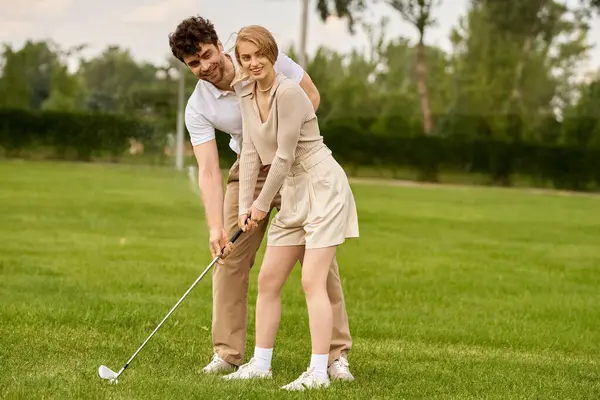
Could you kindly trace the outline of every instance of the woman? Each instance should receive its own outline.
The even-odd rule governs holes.
[[[256,311],[256,346],[252,360],[224,378],[233,379],[270,378],[272,353],[281,313],[281,290],[296,262],[302,260],[302,283],[307,301],[312,348],[310,367],[297,379],[282,388],[292,390],[329,386],[327,367],[332,327],[332,311],[326,288],[328,269],[335,256],[337,246],[350,237],[358,237],[358,227],[355,203],[346,175],[324,144],[312,104],[300,86],[273,70],[279,48],[268,30],[259,26],[248,26],[239,31],[235,47],[235,54],[240,67],[241,76],[236,81],[250,78],[251,82],[240,91],[243,123],[243,140],[240,164],[240,208],[239,225],[244,230],[256,228],[257,222],[265,218],[276,195],[281,192],[281,206],[269,229],[267,248],[258,278],[258,293]],[[269,165],[269,171],[264,185],[257,198],[253,200],[259,170]]]

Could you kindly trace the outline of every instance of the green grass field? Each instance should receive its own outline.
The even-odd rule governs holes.
[[[414,399],[600,399],[600,197],[535,193],[490,188],[404,187],[353,184],[361,221],[361,238],[347,243],[338,252],[354,343],[350,358],[355,383],[334,383],[330,389],[311,393],[309,398]],[[164,168],[1,161],[0,172],[0,397],[8,399],[137,399],[306,398],[306,394],[283,393],[278,389],[306,368],[310,355],[308,323],[298,268],[285,288],[282,322],[273,360],[274,380],[269,382],[227,382],[198,373],[210,359],[211,280],[203,279],[137,357],[115,387],[97,377],[97,367],[103,363],[118,371],[210,261],[202,207],[186,175]],[[254,311],[257,267],[250,286],[248,359],[254,346]]]

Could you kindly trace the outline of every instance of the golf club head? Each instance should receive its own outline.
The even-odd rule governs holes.
[[[109,380],[109,383],[118,383],[117,377],[117,373],[113,371],[109,368],[103,365],[101,365],[98,370],[98,375],[103,379]]]

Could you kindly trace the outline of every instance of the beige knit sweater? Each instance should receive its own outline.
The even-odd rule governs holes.
[[[251,206],[261,165],[271,165],[264,185],[254,204],[260,210],[266,212],[270,210],[273,199],[280,189],[296,158],[305,154],[323,143],[315,113],[311,101],[299,85],[282,75],[278,74],[269,95],[269,112],[266,120],[262,124],[256,98],[256,83],[252,82],[244,87],[241,92],[241,109],[243,124],[243,136],[240,167],[239,215],[247,212]]]

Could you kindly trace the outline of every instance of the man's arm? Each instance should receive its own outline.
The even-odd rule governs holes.
[[[205,210],[207,224],[212,236],[212,232],[220,232],[224,229],[223,212],[223,186],[222,175],[219,164],[218,152],[215,138],[214,139],[193,147],[198,166],[198,183]]]
[[[303,76],[299,84],[311,101],[312,104],[315,111],[316,112],[320,104],[320,94],[317,88],[310,77],[307,72],[304,72]]]
[[[224,228],[223,199],[224,201],[222,175],[219,166],[218,149],[216,143],[214,127],[201,115],[191,112],[186,112],[185,121],[190,136],[198,166],[198,184],[204,206],[207,224],[209,229],[209,245],[212,256],[216,257],[226,245],[228,240],[227,233]]]
[[[284,53],[280,51],[275,65],[276,71],[281,73],[288,78],[300,85],[311,101],[315,112],[317,111],[320,103],[320,95],[317,88],[308,74],[303,68]]]

